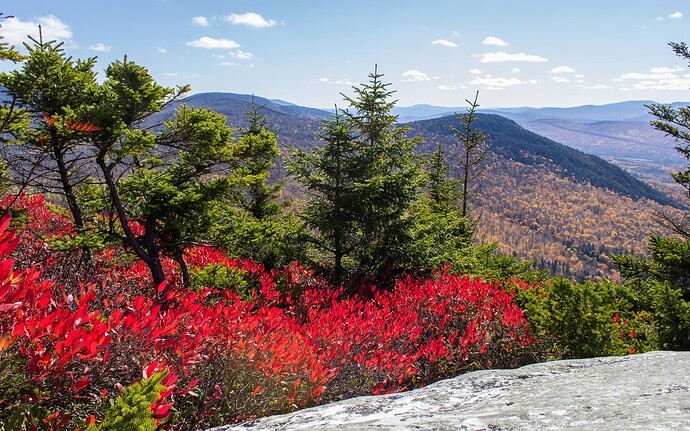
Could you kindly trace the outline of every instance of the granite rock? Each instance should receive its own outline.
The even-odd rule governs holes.
[[[278,416],[269,417],[237,425],[214,428],[214,431],[278,430],[282,431],[303,430],[317,431],[334,430],[604,430],[690,430],[690,352],[651,352],[632,356],[558,361],[535,364],[512,370],[485,370],[470,373],[409,392],[380,396],[359,397]]]

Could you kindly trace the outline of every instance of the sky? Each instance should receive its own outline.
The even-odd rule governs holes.
[[[478,0],[380,1],[274,0],[4,0],[0,8],[2,14],[15,16],[1,21],[0,36],[20,48],[30,34],[37,36],[39,23],[46,39],[62,40],[67,54],[75,58],[97,57],[100,78],[109,63],[127,58],[147,68],[156,81],[167,86],[191,84],[192,93],[227,92],[255,95],[311,107],[328,108],[344,105],[342,94],[352,95],[352,86],[365,82],[376,66],[394,91],[398,106],[425,104],[460,107],[478,91],[481,107],[556,106],[566,107],[634,100],[651,100],[664,103],[690,100],[690,70],[687,62],[675,56],[668,42],[690,42],[690,0]],[[0,68],[4,72],[18,66],[4,61]]]

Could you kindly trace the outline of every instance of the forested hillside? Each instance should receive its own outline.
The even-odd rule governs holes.
[[[576,182],[562,176],[550,169],[546,164],[530,166],[495,155],[488,161],[481,191],[475,202],[481,217],[477,227],[479,239],[501,244],[499,250],[504,253],[515,253],[520,257],[534,260],[537,267],[548,270],[552,274],[562,275],[580,280],[601,277],[619,280],[610,256],[626,253],[636,253],[645,254],[650,232],[658,232],[662,230],[652,216],[654,211],[662,206],[645,198],[637,200],[585,183]]]

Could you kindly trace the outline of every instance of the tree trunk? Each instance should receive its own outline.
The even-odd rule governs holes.
[[[144,242],[143,247],[140,242],[134,235],[129,225],[127,216],[114,179],[111,168],[105,163],[105,154],[102,153],[97,156],[97,163],[103,174],[112,202],[125,235],[123,241],[127,246],[131,247],[134,252],[148,267],[152,277],[153,287],[157,293],[159,287],[166,279],[159,257],[158,249],[153,239],[150,226],[145,229]],[[158,300],[161,305],[161,311],[166,311],[168,307],[166,296],[169,291],[170,287],[166,286],[158,296]]]

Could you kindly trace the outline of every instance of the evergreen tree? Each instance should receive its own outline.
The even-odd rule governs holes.
[[[411,269],[415,260],[413,232],[415,221],[411,213],[422,178],[419,159],[412,153],[421,139],[407,137],[407,127],[397,127],[397,116],[390,113],[396,102],[390,99],[394,92],[388,89],[389,85],[380,79],[384,76],[375,69],[368,83],[354,88],[355,97],[343,96],[351,108],[345,111],[338,111],[333,121],[324,124],[322,138],[327,144],[322,150],[315,150],[311,155],[301,152],[293,152],[294,161],[290,163],[289,170],[309,191],[310,199],[302,216],[313,231],[312,241],[320,251],[332,255],[335,280],[342,280],[346,259],[353,273],[360,276],[373,276],[382,281],[390,281],[400,272]]]
[[[469,106],[465,114],[455,114],[461,124],[460,130],[454,127],[450,127],[455,133],[458,142],[457,153],[457,159],[460,169],[462,191],[460,196],[461,206],[461,213],[463,217],[470,218],[470,213],[469,203],[477,188],[476,181],[481,173],[481,164],[486,157],[486,141],[488,136],[473,127],[473,123],[476,119],[476,110],[479,106],[477,101],[479,92],[477,92],[474,101],[466,100]]]
[[[2,104],[0,107],[0,136],[9,128],[11,124],[17,120],[15,109],[17,101],[17,97],[12,97],[10,101]],[[6,42],[2,42],[3,37],[0,35],[0,61],[11,61],[15,63],[21,62],[26,58],[22,55]],[[5,15],[0,12],[0,19],[15,18],[12,16]]]
[[[15,127],[8,130],[13,138],[2,152],[13,182],[21,192],[27,188],[48,194],[62,196],[71,214],[76,228],[82,230],[85,226],[85,215],[78,197],[78,188],[90,179],[94,171],[87,161],[89,156],[84,150],[83,143],[89,129],[80,123],[79,112],[80,107],[91,103],[94,89],[96,85],[94,68],[95,58],[74,61],[65,54],[61,44],[32,39],[35,45],[27,47],[29,53],[20,70],[0,74],[0,85],[14,102],[6,118],[14,117]],[[20,121],[18,116],[25,117],[27,121]],[[21,111],[16,111],[15,107],[21,107]]]
[[[276,134],[270,131],[267,118],[252,101],[251,110],[244,109],[249,121],[248,127],[240,130],[238,146],[242,147],[244,171],[242,188],[244,192],[240,199],[240,206],[251,214],[254,219],[261,220],[277,215],[281,210],[281,206],[277,201],[278,195],[284,184],[280,183],[269,185],[268,182],[271,168],[275,165],[276,158],[280,156]]]
[[[171,257],[180,265],[184,284],[191,287],[190,275],[183,256],[185,248],[205,241],[215,223],[215,204],[226,197],[232,181],[228,172],[237,161],[237,150],[232,137],[232,129],[228,127],[224,116],[213,111],[191,108],[183,105],[177,109],[173,118],[165,123],[165,129],[155,137],[156,151],[150,154],[140,154],[137,169],[118,181],[118,195],[110,198],[122,200],[124,208],[125,220],[138,222],[144,227],[144,233],[137,245],[142,246],[151,259],[157,259],[156,253]],[[124,241],[132,247],[125,235]]]
[[[446,264],[456,264],[465,259],[463,251],[471,245],[474,232],[474,224],[463,216],[458,206],[462,193],[462,182],[451,178],[445,150],[439,143],[436,150],[426,159],[425,181],[425,193],[415,204],[413,212],[416,223],[413,235],[416,252],[414,254],[417,260],[415,266],[418,270],[431,271]]]
[[[301,226],[294,216],[285,210],[289,203],[278,201],[283,187],[283,182],[270,184],[270,173],[280,155],[276,134],[270,130],[267,118],[252,101],[251,109],[244,109],[249,121],[248,127],[239,130],[238,151],[241,159],[232,194],[219,209],[219,223],[214,229],[214,241],[224,247],[230,254],[255,260],[268,269],[280,267],[303,257],[303,242],[299,241]]]
[[[307,189],[307,199],[300,216],[308,229],[307,240],[315,252],[314,259],[318,265],[332,266],[332,279],[335,284],[341,284],[345,275],[355,269],[351,265],[347,265],[346,260],[361,244],[362,238],[358,231],[357,205],[360,198],[357,183],[361,176],[362,161],[357,153],[358,147],[354,137],[343,117],[342,111],[336,108],[333,120],[322,123],[322,131],[319,137],[324,142],[324,146],[314,146],[310,153],[295,148],[291,148],[291,157],[287,162],[288,172]]]
[[[410,212],[422,181],[419,157],[414,156],[414,150],[421,142],[421,138],[410,138],[407,134],[410,128],[397,126],[398,117],[391,113],[396,101],[391,99],[394,91],[389,90],[390,83],[383,83],[382,76],[375,67],[368,83],[355,88],[355,97],[344,96],[349,105],[345,115],[348,125],[355,135],[357,157],[360,157],[360,177],[355,185],[359,194],[355,210],[362,246],[353,251],[360,274],[372,274],[383,280],[392,278],[401,271],[413,269],[411,256],[414,239],[412,233],[415,221]]]

